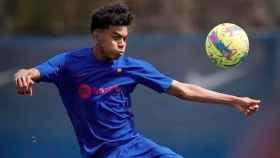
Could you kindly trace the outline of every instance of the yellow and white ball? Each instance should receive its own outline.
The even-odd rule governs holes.
[[[208,56],[211,60],[214,63],[218,66],[224,68],[229,68],[238,65],[247,55],[249,51],[249,40],[247,35],[245,31],[240,27],[234,24],[228,23],[224,23],[218,25],[211,30],[207,36],[206,41],[205,48],[206,46],[206,52]]]

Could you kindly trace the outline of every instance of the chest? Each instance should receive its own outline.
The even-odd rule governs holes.
[[[128,93],[132,92],[136,85],[135,81],[131,76],[127,74],[122,70],[118,68],[116,68],[112,65],[103,66],[91,64],[82,64],[84,65],[76,66],[69,66],[69,67],[66,72],[67,74],[66,75],[70,84],[76,88],[73,89],[76,89],[80,96],[80,97],[85,98],[92,96],[100,97],[101,96],[108,95],[120,92],[128,92]]]

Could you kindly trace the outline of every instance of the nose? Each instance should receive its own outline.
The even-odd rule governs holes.
[[[118,44],[118,46],[121,50],[122,49],[125,47],[126,41],[125,43],[124,39],[121,39]]]

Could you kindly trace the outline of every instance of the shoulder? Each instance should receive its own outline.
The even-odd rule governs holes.
[[[63,57],[64,55],[65,63],[69,63],[67,64],[80,61],[86,59],[84,58],[88,58],[89,53],[90,55],[91,48],[79,48],[81,49],[76,49],[65,52],[62,53]]]
[[[88,54],[85,52],[89,52],[90,48],[85,48],[81,49],[77,49],[68,51],[63,51],[54,56],[53,58],[57,58],[64,59],[75,58],[84,57]]]
[[[67,52],[66,52],[68,57],[71,58],[76,58],[87,57],[91,50],[91,48],[81,48],[77,49],[71,50]]]

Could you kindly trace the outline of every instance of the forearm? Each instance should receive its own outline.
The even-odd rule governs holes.
[[[216,103],[229,105],[230,103],[231,105],[238,100],[239,97],[238,97],[231,95],[221,93],[206,89],[196,85],[183,83],[175,81],[173,82],[175,82],[171,88],[169,93],[183,100],[187,100],[192,101],[207,103]]]
[[[203,102],[208,103],[213,103],[226,104],[226,105],[233,104],[236,100],[237,102],[238,97],[231,95],[221,93],[206,89],[196,85],[186,84],[182,85],[185,87],[182,94],[181,99],[193,101]]]

